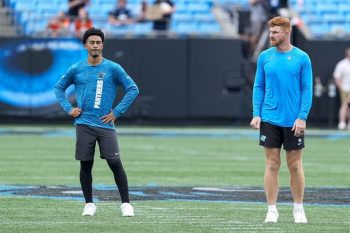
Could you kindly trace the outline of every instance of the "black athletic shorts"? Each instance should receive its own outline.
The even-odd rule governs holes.
[[[291,131],[292,127],[282,127],[273,125],[266,122],[261,122],[260,129],[260,140],[259,145],[270,148],[281,148],[282,143],[285,150],[297,150],[301,149],[305,147],[304,142],[304,135],[303,135],[299,137],[294,136],[294,131]]]
[[[116,131],[113,129],[107,129],[85,125],[76,125],[76,145],[75,156],[76,160],[88,161],[94,159],[96,141],[98,142],[100,151],[100,157],[103,159],[120,159],[119,150],[116,134]]]

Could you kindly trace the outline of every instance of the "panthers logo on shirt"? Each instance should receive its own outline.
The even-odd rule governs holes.
[[[105,73],[101,73],[103,72],[97,74],[98,79],[103,79],[105,77]]]

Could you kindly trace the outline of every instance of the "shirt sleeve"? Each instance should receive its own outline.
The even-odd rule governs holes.
[[[74,108],[68,100],[65,94],[66,89],[72,84],[73,84],[73,74],[72,69],[69,69],[66,74],[61,77],[57,82],[55,85],[55,94],[57,99],[63,110],[67,113],[68,113]]]
[[[312,69],[311,62],[309,56],[306,55],[303,63],[301,67],[301,106],[300,111],[297,119],[306,120],[310,110],[312,104],[313,88],[312,86],[313,82]]]
[[[130,106],[136,98],[139,93],[138,87],[135,83],[124,70],[122,67],[118,66],[117,69],[117,74],[116,79],[117,77],[117,83],[118,83],[124,88],[125,92],[124,96],[122,99],[113,110],[113,114],[117,117],[121,116]]]
[[[253,104],[253,117],[260,117],[261,115],[261,109],[263,104],[265,93],[265,81],[264,64],[264,60],[262,55],[260,54],[258,58],[257,64],[257,68],[255,78],[253,90],[253,100],[252,98]]]

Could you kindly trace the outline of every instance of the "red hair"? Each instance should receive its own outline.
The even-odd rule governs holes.
[[[291,29],[291,24],[289,19],[285,17],[277,16],[279,17],[275,17],[268,21],[269,28],[270,27],[272,27],[279,26],[286,29]]]

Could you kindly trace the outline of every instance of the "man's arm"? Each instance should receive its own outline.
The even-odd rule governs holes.
[[[265,93],[265,75],[263,65],[264,67],[264,62],[262,56],[260,55],[257,62],[257,69],[255,77],[254,85],[253,90],[253,100],[252,98],[253,104],[253,117],[260,117],[261,115],[261,110],[264,99]]]
[[[70,70],[67,73],[58,80],[55,86],[55,94],[58,101],[64,111],[68,114],[73,110],[73,106],[71,104],[68,100],[65,94],[66,89],[72,84],[73,84],[73,79]]]
[[[312,85],[313,83],[312,70],[310,58],[307,55],[302,65],[301,76],[301,104],[300,111],[298,117],[298,119],[305,121],[306,121],[309,112],[312,104],[312,99],[313,93],[312,95],[313,90]]]
[[[261,120],[261,110],[265,94],[265,75],[263,67],[264,64],[261,55],[259,55],[257,63],[257,69],[255,77],[254,85],[253,90],[253,117],[250,123],[250,126],[254,129],[258,129],[260,128]]]
[[[125,112],[130,106],[136,98],[139,93],[138,87],[137,86],[133,80],[128,76],[124,70],[124,69],[119,66],[118,75],[118,81],[123,87],[125,91],[125,95],[122,99],[112,111],[115,117],[117,118]]]

